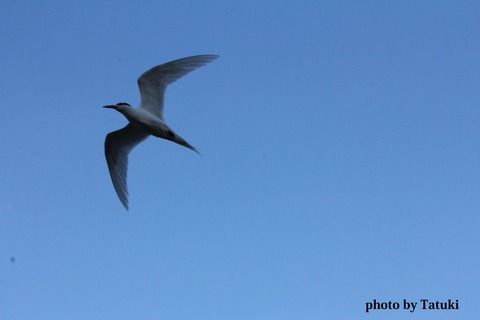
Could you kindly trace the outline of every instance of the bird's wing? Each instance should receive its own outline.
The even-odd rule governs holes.
[[[110,133],[106,136],[105,143],[105,154],[110,174],[114,187],[119,198],[124,207],[128,210],[128,198],[127,179],[128,157],[129,152],[138,144],[148,137],[148,134],[130,124],[121,129]]]
[[[164,93],[167,86],[188,73],[210,62],[218,57],[217,55],[197,55],[176,60],[163,64],[154,67],[144,73],[139,77],[138,82],[141,96],[140,107],[146,110],[163,120]]]

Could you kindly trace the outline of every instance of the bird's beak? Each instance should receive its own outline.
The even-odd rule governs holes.
[[[105,105],[107,106],[103,106],[103,108],[113,108],[114,110],[115,106],[113,105]]]

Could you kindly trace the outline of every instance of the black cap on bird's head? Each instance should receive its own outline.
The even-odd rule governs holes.
[[[117,109],[117,107],[122,106],[131,106],[127,103],[123,102],[120,102],[115,105],[107,105],[102,107],[104,108],[108,108]]]

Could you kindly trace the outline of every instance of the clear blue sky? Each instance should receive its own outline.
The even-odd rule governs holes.
[[[28,320],[138,319],[275,320],[294,319],[478,319],[480,295],[480,61],[480,2],[474,1],[3,1],[0,5],[0,133],[2,148],[0,179],[0,319]],[[144,71],[157,64],[195,54],[218,54],[221,58],[177,81],[167,90],[165,116],[171,127],[202,152],[201,156],[168,141],[151,138],[132,151],[129,170],[130,212],[125,211],[113,190],[103,153],[104,135],[125,125],[126,119],[117,112],[100,107],[125,100],[135,106],[140,99],[135,79]],[[398,310],[365,312],[365,303],[374,299],[381,301],[459,300],[459,311]]]

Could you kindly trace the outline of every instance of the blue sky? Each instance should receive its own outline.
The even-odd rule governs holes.
[[[0,99],[0,135],[3,148],[0,167],[0,318],[5,319],[470,319],[478,319],[480,218],[480,89],[480,4],[475,1],[238,1],[81,1],[4,1],[0,6]],[[135,105],[140,101],[135,79],[149,67],[175,59],[195,54],[218,54],[221,58],[179,80],[167,90],[165,117],[174,130],[202,152],[201,156],[168,141],[150,138],[131,153],[129,173],[130,211],[126,213],[113,190],[103,154],[104,135],[127,124],[122,115],[100,106],[125,101]],[[460,311],[379,310],[365,313],[365,302],[373,301],[459,300]]]

